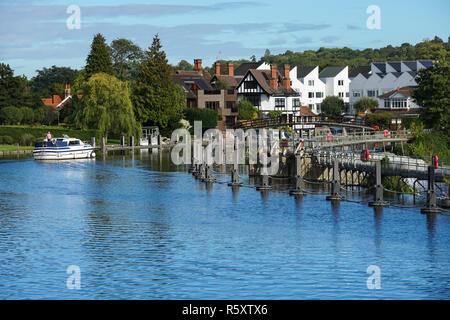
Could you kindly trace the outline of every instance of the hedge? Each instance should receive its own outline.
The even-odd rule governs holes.
[[[47,132],[51,132],[53,137],[62,137],[64,134],[70,137],[77,138],[83,141],[91,142],[91,137],[95,137],[98,142],[98,144],[101,139],[101,133],[97,130],[78,130],[65,127],[46,127],[16,126],[0,126],[0,136],[4,137],[7,136],[12,138],[12,143],[29,144],[32,136],[34,137],[34,140],[38,140],[42,139],[46,136]],[[10,142],[9,138],[7,142]]]

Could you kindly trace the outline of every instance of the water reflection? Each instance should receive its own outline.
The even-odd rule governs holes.
[[[238,199],[239,191],[240,187],[238,186],[231,186],[232,193],[233,195],[233,199],[235,203]]]
[[[448,298],[449,268],[450,219],[446,216],[422,215],[417,211],[392,207],[371,209],[364,204],[342,201],[325,201],[323,195],[290,196],[280,183],[277,190],[258,191],[251,187],[230,187],[225,183],[207,184],[194,179],[184,168],[171,165],[169,153],[137,152],[135,156],[110,155],[104,160],[80,162],[42,163],[31,161],[0,161],[0,259],[3,271],[0,275],[0,298],[123,299],[291,299],[392,298],[397,299]],[[389,278],[389,290],[381,290],[376,297],[365,286],[360,273],[373,261],[374,247],[379,263],[392,271]],[[66,267],[71,264],[79,264],[82,271],[82,291],[65,290]],[[245,167],[240,167],[241,183],[249,184]],[[328,186],[308,185],[310,189],[325,192]],[[228,183],[229,177],[216,176]]]
[[[378,255],[381,254],[382,234],[382,223],[383,207],[375,206],[373,208],[374,213],[374,217],[375,237],[375,246],[377,251],[376,251]]]

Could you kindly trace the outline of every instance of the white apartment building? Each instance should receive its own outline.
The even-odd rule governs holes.
[[[349,103],[349,87],[350,81],[348,75],[348,66],[330,66],[325,68],[320,72],[319,77],[325,84],[326,88],[326,96],[337,96],[342,99],[345,103]]]
[[[345,103],[349,103],[349,85],[350,81],[348,77],[348,66],[327,67],[319,73],[319,67],[304,67],[296,66],[290,70],[290,77],[292,85],[292,89],[299,93],[302,105],[307,106],[315,113],[318,114],[322,113],[321,104],[324,98],[328,96],[339,96]]]
[[[398,88],[416,86],[418,85],[415,80],[420,69],[431,67],[433,64],[431,60],[418,60],[416,61],[384,62],[371,63],[370,68],[364,69],[360,69],[361,71],[356,74],[352,74],[350,86],[350,111],[354,113],[354,105],[361,97],[371,97],[379,101],[379,108],[384,108],[384,101],[378,97]]]

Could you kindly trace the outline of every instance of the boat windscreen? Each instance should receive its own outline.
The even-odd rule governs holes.
[[[65,141],[58,139],[56,142],[56,147],[67,147],[68,143],[67,145],[67,141]]]

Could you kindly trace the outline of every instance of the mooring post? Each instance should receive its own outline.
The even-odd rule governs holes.
[[[326,197],[326,200],[342,200],[346,199],[344,197],[340,195],[340,175],[338,158],[334,158],[333,161],[333,179],[331,183],[331,195]]]
[[[269,177],[268,172],[267,174],[268,168],[266,167],[262,168],[261,169],[261,185],[257,186],[256,189],[257,190],[271,190],[272,188],[271,184],[270,186],[269,183]]]
[[[204,163],[201,163],[199,167],[199,174],[196,176],[202,181],[206,178],[205,165]]]
[[[233,163],[233,168],[231,172],[231,183],[228,183],[228,186],[236,187],[240,186],[244,185],[243,184],[239,182],[239,176],[237,168],[238,168],[237,164],[237,160],[236,159],[234,165]],[[237,156],[236,157],[237,159]]]
[[[91,137],[91,145],[94,149],[96,146],[96,141],[95,137]]]
[[[383,200],[383,193],[384,191],[382,183],[381,166],[381,161],[377,161],[376,163],[375,170],[376,182],[375,186],[375,190],[374,201],[369,202],[368,205],[371,206],[389,206],[389,202]]]
[[[189,173],[193,173],[193,175],[196,170],[195,161],[195,143],[194,145],[194,149],[192,153],[191,160],[191,164],[188,171]]]
[[[427,214],[428,213],[438,213],[443,211],[441,209],[437,207],[436,195],[435,184],[435,167],[433,166],[428,166],[428,185],[427,196],[426,205],[425,207],[421,209],[421,213]]]
[[[296,154],[295,157],[296,176],[295,177],[295,188],[290,190],[290,195],[303,195],[305,194],[302,188],[302,182],[303,182],[301,166],[302,164],[302,158],[300,154]]]
[[[107,151],[106,146],[106,137],[102,137],[101,142],[101,151],[103,156],[106,156]]]
[[[132,147],[132,151],[134,151],[135,142],[134,137],[135,136],[131,136],[130,139],[130,146]]]

